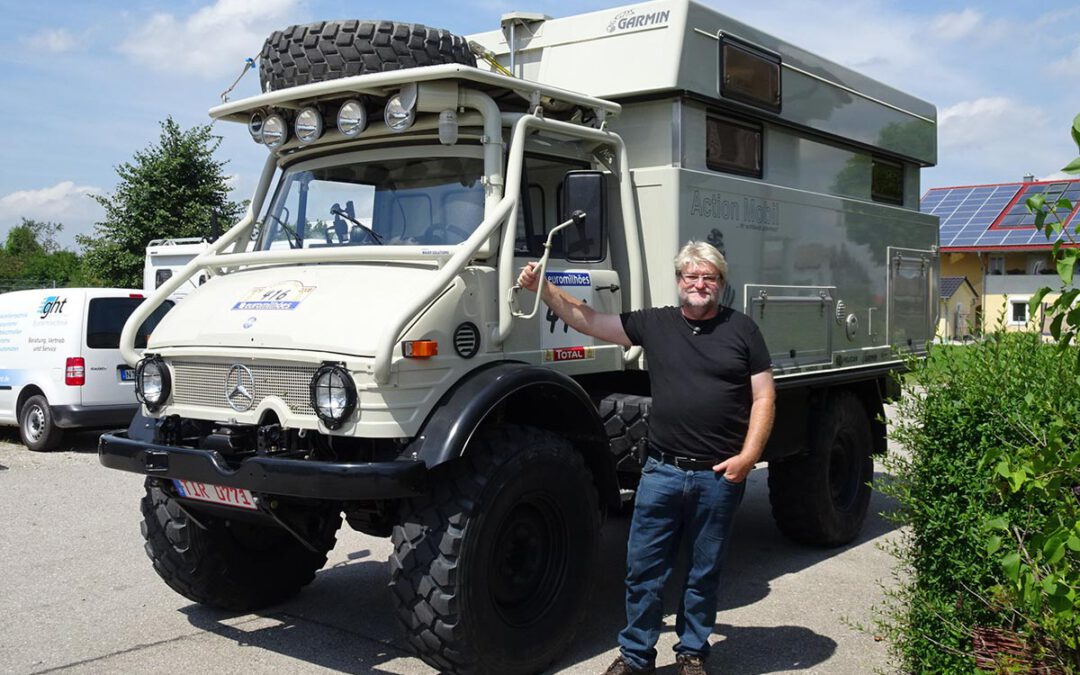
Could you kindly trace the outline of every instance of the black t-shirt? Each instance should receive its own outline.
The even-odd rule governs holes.
[[[752,398],[750,376],[771,368],[771,359],[759,329],[749,316],[723,306],[712,320],[688,321],[677,307],[661,307],[623,313],[621,318],[624,329],[633,344],[642,346],[645,350],[653,398],[649,427],[650,442],[664,452],[701,459],[725,458],[740,453],[746,435]]]

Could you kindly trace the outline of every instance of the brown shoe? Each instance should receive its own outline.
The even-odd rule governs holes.
[[[677,654],[676,661],[678,666],[677,675],[707,675],[707,671],[705,670],[704,661],[701,657],[689,654]]]
[[[603,675],[652,675],[655,671],[654,667],[648,667],[643,670],[634,669],[622,656],[618,656],[615,660],[606,670]]]

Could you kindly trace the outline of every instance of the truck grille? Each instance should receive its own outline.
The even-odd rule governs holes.
[[[173,372],[173,399],[176,404],[220,408],[232,411],[226,399],[226,377],[233,364],[186,362],[173,361],[171,365]],[[244,363],[251,372],[255,382],[252,409],[257,408],[266,396],[276,396],[282,399],[294,414],[307,415],[315,414],[310,404],[309,383],[317,369],[313,366],[260,365]]]

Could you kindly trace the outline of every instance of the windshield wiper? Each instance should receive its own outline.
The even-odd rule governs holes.
[[[336,206],[330,208],[330,213],[344,218],[360,228],[370,235],[373,240],[380,245],[384,245],[384,242],[379,234],[378,234],[371,228],[350,215],[344,210]]]
[[[280,218],[273,214],[268,212],[265,217],[271,218],[279,224],[285,231],[289,245],[291,249],[296,249],[301,247],[301,243],[298,234],[293,230]]]

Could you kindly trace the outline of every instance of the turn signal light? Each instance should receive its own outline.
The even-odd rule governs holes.
[[[438,345],[436,341],[432,340],[416,340],[414,341],[407,341],[402,343],[403,353],[404,357],[409,358],[429,358],[438,355]]]
[[[69,386],[83,386],[85,383],[85,361],[83,357],[69,357],[66,359],[65,372],[65,384]]]

